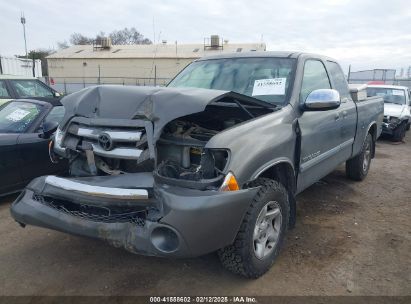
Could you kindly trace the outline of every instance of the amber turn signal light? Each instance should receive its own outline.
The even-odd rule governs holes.
[[[220,191],[236,191],[240,189],[237,181],[233,173],[229,172],[226,176],[220,188]]]

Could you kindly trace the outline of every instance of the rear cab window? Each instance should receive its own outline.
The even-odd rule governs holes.
[[[368,97],[375,96],[379,96],[383,98],[385,103],[402,104],[406,104],[406,92],[405,90],[401,88],[381,87],[372,87],[368,86],[366,90],[367,90],[367,95]]]

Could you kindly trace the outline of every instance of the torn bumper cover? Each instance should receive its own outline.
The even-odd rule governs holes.
[[[386,134],[392,135],[395,129],[401,124],[401,120],[398,118],[394,117],[384,116],[383,122],[382,125],[382,131],[385,135]]]
[[[123,247],[129,251],[146,255],[182,257],[199,256],[216,250],[232,243],[237,233],[247,208],[258,189],[254,188],[230,192],[202,191],[155,184],[150,173],[136,173],[127,175],[77,178],[40,177],[33,180],[11,206],[11,213],[14,219],[21,224],[38,226],[78,235],[104,240],[117,247]]]

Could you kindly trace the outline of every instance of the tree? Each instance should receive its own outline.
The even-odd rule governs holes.
[[[146,38],[133,27],[129,29],[127,27],[121,30],[115,30],[108,35],[111,39],[113,45],[122,45],[145,44],[152,44],[152,41],[150,39]],[[85,35],[78,33],[74,33],[71,35],[69,40],[71,45],[89,45],[96,41],[98,45],[103,37],[107,37],[107,36],[104,32],[100,31],[94,38],[85,36]],[[57,44],[59,49],[66,48],[70,45],[64,40],[63,42],[57,42]]]
[[[93,43],[94,39],[89,37],[87,37],[79,33],[73,33],[70,37],[70,43],[73,45],[88,45]]]
[[[58,42],[57,41],[57,45],[58,49],[65,49],[69,47],[69,45],[67,41],[65,40],[66,41]]]
[[[133,27],[129,29],[127,27],[121,30],[116,30],[110,33],[109,36],[111,39],[113,44],[116,45],[123,45],[144,44],[152,44],[151,40],[147,38],[146,38]]]

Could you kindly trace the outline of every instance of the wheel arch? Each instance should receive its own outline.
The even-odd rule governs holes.
[[[377,135],[378,131],[377,126],[377,124],[374,120],[369,126],[366,135],[367,137],[367,134],[371,134],[371,135],[373,139],[374,144],[372,146],[372,158],[376,157],[375,156],[375,143],[377,139]]]
[[[290,208],[290,213],[289,228],[293,228],[295,226],[296,218],[296,205],[295,194],[297,189],[295,169],[291,162],[287,159],[279,159],[261,169],[254,174],[252,180],[259,178],[267,178],[275,180],[283,185],[287,189],[288,193]]]

